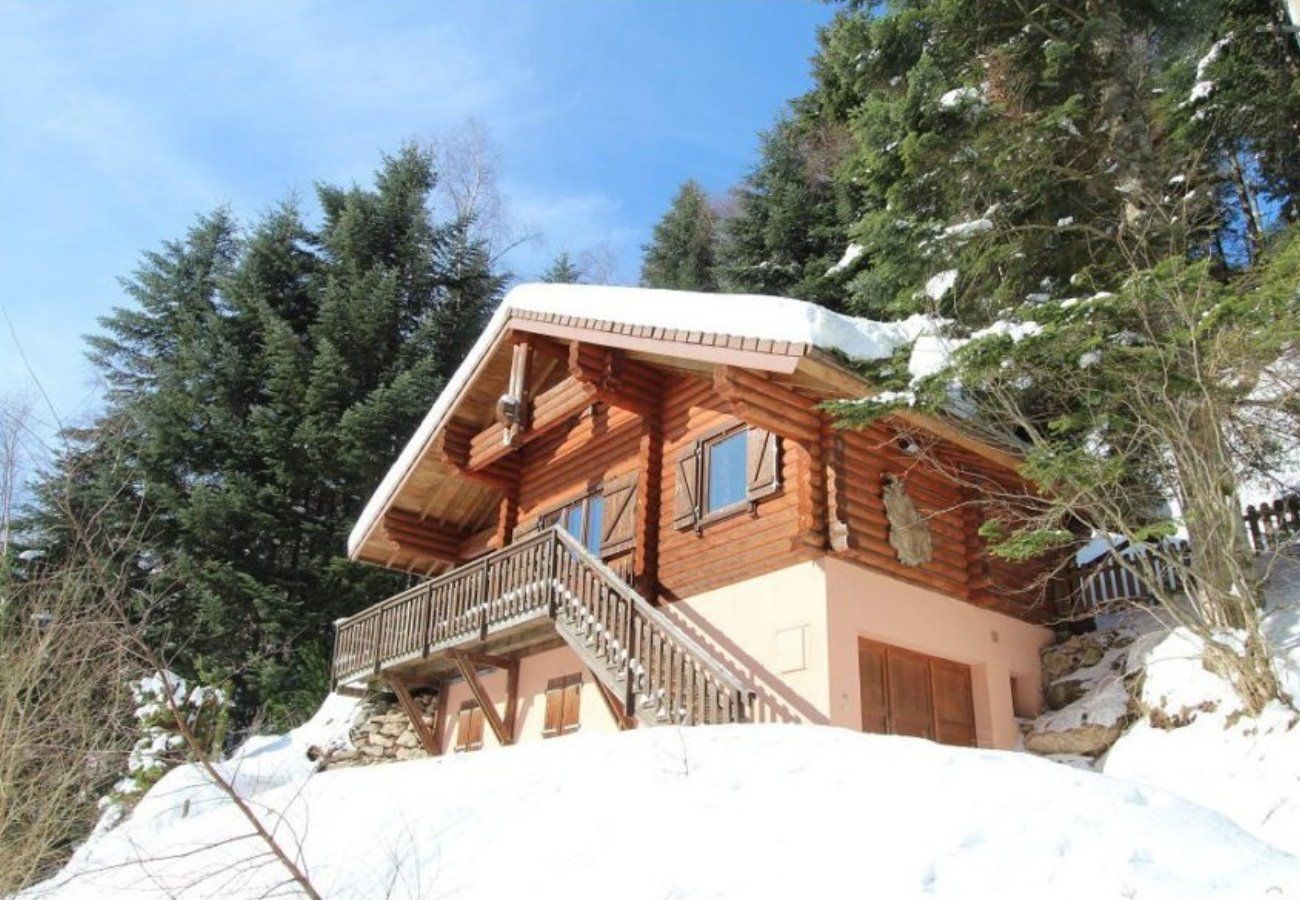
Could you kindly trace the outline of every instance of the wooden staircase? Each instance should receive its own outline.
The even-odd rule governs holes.
[[[593,556],[567,532],[557,529],[558,548],[552,616],[558,633],[613,695],[621,700],[627,714],[644,724],[707,724],[745,721],[751,713],[752,694],[713,657],[712,655]]]
[[[753,693],[704,648],[559,527],[553,527],[365,610],[338,624],[334,663],[335,683],[341,687],[398,669],[453,659],[456,652],[488,645],[493,638],[547,618],[555,631],[591,671],[606,692],[621,705],[627,717],[645,725],[733,723],[752,717]]]

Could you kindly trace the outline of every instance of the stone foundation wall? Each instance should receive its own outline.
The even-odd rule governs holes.
[[[408,716],[392,695],[377,695],[365,703],[360,721],[350,732],[351,747],[331,748],[321,753],[318,760],[320,768],[370,765],[385,762],[424,758],[429,755],[423,748],[418,735]],[[434,721],[432,714],[436,705],[436,694],[414,694],[413,699],[422,712],[423,722],[432,729]]]

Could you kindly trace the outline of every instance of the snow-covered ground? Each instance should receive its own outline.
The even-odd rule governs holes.
[[[313,774],[305,749],[341,734],[352,714],[351,702],[333,697],[313,722],[288,737],[258,740],[229,763],[243,792],[298,857],[321,893],[329,898],[536,897],[595,898],[876,896],[880,897],[1233,898],[1300,896],[1300,861],[1248,835],[1224,817],[1160,790],[1016,753],[949,748],[916,739],[863,735],[835,728],[753,725],[655,729],[605,736],[580,735],[501,750]],[[285,880],[229,804],[191,768],[181,768],[161,780],[124,824],[86,845],[59,879],[32,895],[62,898],[261,897]]]
[[[1156,727],[1146,715],[1132,724],[1097,765],[1106,774],[1166,788],[1205,806],[1220,811],[1257,836],[1293,854],[1300,855],[1300,717],[1293,708],[1275,702],[1258,717],[1244,717],[1231,687],[1201,664],[1198,641],[1180,629],[1170,633],[1157,629],[1135,643],[1130,669],[1139,663],[1142,669],[1141,705],[1192,721],[1179,727]],[[1300,700],[1300,559],[1281,557],[1266,561],[1270,569],[1265,629],[1283,691]]]

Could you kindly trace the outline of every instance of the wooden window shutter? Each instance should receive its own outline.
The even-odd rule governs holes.
[[[563,692],[563,710],[561,724],[561,733],[570,733],[575,731],[579,728],[580,720],[580,702],[582,683],[582,677],[580,673],[569,677]]]
[[[747,499],[755,501],[771,494],[780,488],[780,438],[768,430],[751,427],[748,431],[747,446]]]
[[[546,692],[545,718],[543,732],[543,737],[550,737],[560,734],[563,723],[563,712],[564,700],[563,679],[554,678],[549,680]]]
[[[675,495],[673,526],[678,529],[686,529],[694,526],[699,517],[700,469],[700,445],[698,441],[681,450],[676,460]]]
[[[546,692],[546,709],[543,733],[544,737],[552,737],[570,733],[578,730],[580,714],[579,708],[582,679],[581,672],[571,675],[549,679]]]
[[[602,530],[600,546],[602,556],[609,556],[630,548],[635,541],[636,497],[637,473],[629,474],[612,480],[603,486],[601,501],[603,505]]]
[[[457,719],[457,731],[455,749],[459,751],[466,751],[480,749],[483,745],[483,734],[484,718],[482,710],[475,701],[470,700],[463,703],[460,708]]]

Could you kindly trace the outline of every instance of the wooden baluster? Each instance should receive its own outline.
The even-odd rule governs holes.
[[[631,718],[637,714],[636,701],[638,692],[636,683],[637,679],[634,667],[639,655],[629,652],[624,668],[625,677],[624,690],[624,708],[627,715]],[[639,646],[640,634],[640,625],[635,617],[631,617],[629,623],[629,631],[634,643]]]
[[[480,640],[486,640],[489,628],[488,611],[488,605],[490,597],[491,586],[492,566],[486,560],[483,564],[482,576],[480,580]]]
[[[1244,513],[1244,517],[1247,528],[1252,550],[1257,554],[1262,551],[1262,541],[1260,532],[1259,513],[1254,505],[1249,505]]]
[[[692,695],[693,715],[696,724],[706,724],[705,689],[705,680],[703,670],[697,660],[693,668],[692,678],[694,685]]]

